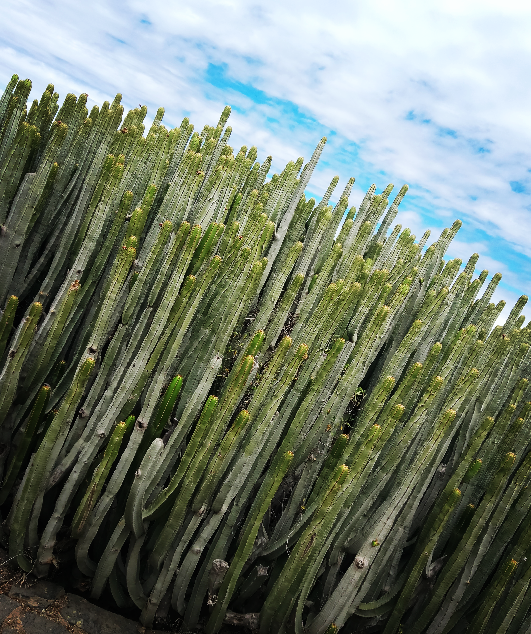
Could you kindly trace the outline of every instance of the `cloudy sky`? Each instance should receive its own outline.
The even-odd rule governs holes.
[[[341,176],[338,192],[350,176],[357,178],[350,203],[357,206],[364,192],[373,181],[380,191],[389,182],[411,186],[398,220],[420,236],[427,227],[437,232],[458,217],[465,222],[449,254],[466,260],[472,252],[480,253],[479,268],[504,274],[498,296],[512,304],[520,294],[531,292],[531,5],[510,0],[381,1],[293,0],[258,2],[238,0],[167,1],[77,2],[62,0],[3,0],[0,34],[0,89],[14,73],[32,79],[36,96],[52,81],[59,94],[88,92],[91,103],[99,103],[121,91],[125,108],[146,103],[152,116],[159,105],[166,107],[165,124],[174,127],[187,115],[197,128],[215,123],[224,104],[232,105],[233,144],[257,145],[260,160],[271,153],[276,171],[298,156],[308,157],[322,135],[330,139],[307,193],[320,196],[334,174]]]

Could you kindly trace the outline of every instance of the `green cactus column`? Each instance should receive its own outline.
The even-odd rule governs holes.
[[[36,498],[43,493],[43,488],[53,464],[50,464],[50,457],[57,439],[68,424],[80,401],[87,381],[94,367],[94,362],[93,358],[88,358],[80,368],[66,396],[52,421],[29,469],[28,474],[24,482],[20,497],[13,513],[10,524],[11,530],[9,548],[12,557],[16,557],[19,564],[24,570],[29,571],[33,568],[33,563],[24,555],[24,542],[29,519]]]

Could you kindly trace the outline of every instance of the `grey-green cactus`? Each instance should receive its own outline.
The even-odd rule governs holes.
[[[347,181],[335,207],[329,203],[339,180],[335,176],[319,204],[304,193],[327,139],[322,139],[307,165],[299,158],[267,180],[272,157],[258,164],[256,148],[230,148],[227,106],[217,124],[195,131],[187,118],[172,131],[164,126],[162,107],[146,133],[144,105],[124,115],[120,95],[87,113],[85,95],[67,95],[61,107],[52,85],[27,109],[31,82],[13,77],[0,101],[0,392],[0,502],[9,553],[24,570],[46,576],[63,530],[71,536],[72,555],[59,564],[92,579],[91,597],[107,594],[120,608],[137,606],[142,624],[149,627],[173,609],[189,630],[202,625],[212,634],[236,616],[264,633],[305,634],[368,631],[438,634],[524,631],[530,622],[531,404],[531,330],[521,314],[528,297],[521,296],[504,324],[495,325],[505,304],[490,303],[502,275],[494,274],[481,295],[488,271],[473,279],[478,258],[446,260],[445,255],[461,224],[458,220],[430,245],[394,222],[408,186],[389,204],[392,184],[378,194],[374,184],[356,207],[348,207],[354,179]]]

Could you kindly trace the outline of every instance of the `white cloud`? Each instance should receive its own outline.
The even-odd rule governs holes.
[[[232,116],[233,144],[258,145],[260,159],[272,153],[276,170],[302,153],[307,157],[322,133],[334,131],[310,190],[321,195],[334,173],[342,176],[337,195],[350,175],[364,182],[370,171],[380,188],[389,182],[411,184],[410,201],[403,204],[419,238],[428,213],[436,213],[447,226],[456,214],[469,224],[469,239],[476,228],[509,242],[506,246],[531,257],[531,145],[529,68],[531,64],[531,7],[522,2],[476,1],[433,3],[411,0],[400,3],[377,0],[370,2],[263,1],[247,3],[240,0],[167,3],[157,0],[148,3],[132,0],[126,3],[12,0],[4,0],[0,44],[0,82],[5,83],[12,71],[34,79],[39,92],[52,80],[61,94],[86,91],[97,103],[122,91],[127,107],[147,102],[152,114],[159,104],[166,106],[168,124],[176,125],[185,113],[198,127],[215,121],[227,100],[238,108]],[[226,66],[218,87],[204,79],[209,64]],[[522,286],[530,278],[510,267]],[[264,93],[251,93],[231,82],[239,82]],[[357,185],[351,203],[358,205],[362,193]],[[482,257],[496,259],[484,241]],[[352,154],[345,150],[349,143],[357,144]],[[310,117],[306,124],[294,125],[304,116]],[[292,112],[290,104],[296,104],[302,114]],[[468,243],[464,258],[475,249]]]

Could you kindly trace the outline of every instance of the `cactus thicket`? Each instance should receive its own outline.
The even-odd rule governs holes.
[[[87,95],[67,95],[62,105],[52,85],[27,109],[31,83],[14,75],[0,101],[0,540],[23,571],[46,577],[52,563],[86,580],[94,600],[104,595],[119,608],[133,610],[146,628],[178,616],[182,631],[219,632],[224,623],[243,623],[262,634],[318,634],[368,632],[424,634],[527,632],[531,618],[531,331],[521,314],[528,298],[522,295],[503,324],[499,318],[505,304],[490,302],[501,275],[476,274],[477,253],[466,263],[445,256],[462,223],[457,220],[429,245],[429,231],[419,239],[394,222],[407,185],[391,200],[392,184],[379,193],[372,185],[357,208],[349,205],[354,178],[346,183],[335,206],[329,203],[339,180],[335,176],[320,203],[304,194],[327,139],[322,139],[308,163],[299,158],[268,179],[272,158],[258,163],[256,147],[231,148],[228,106],[217,123],[196,131],[187,118],[173,130],[162,125],[163,108],[146,131],[144,105],[124,113],[120,96],[87,112]]]

